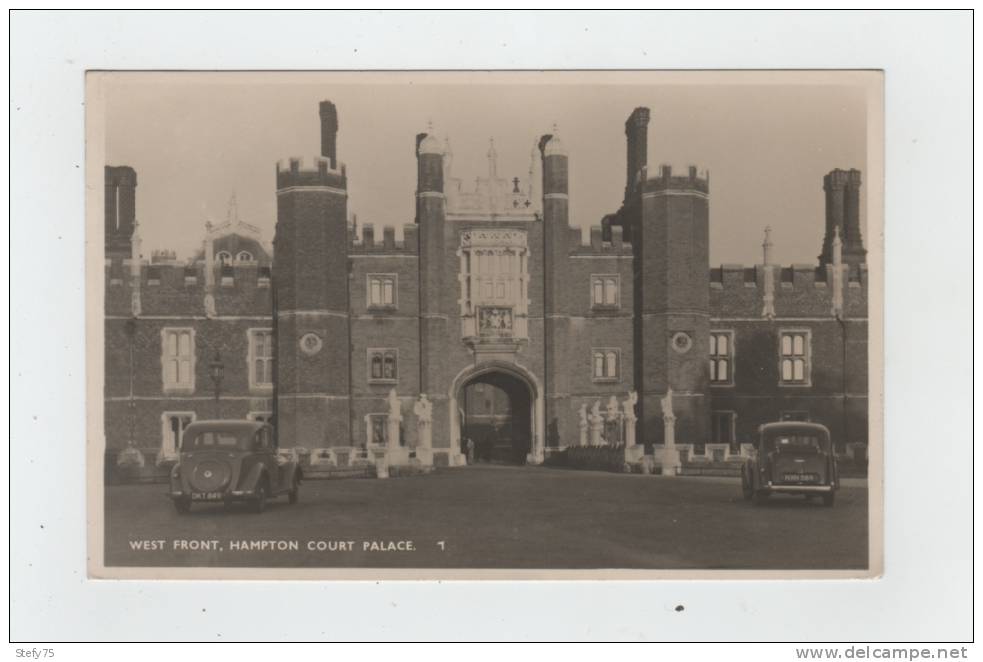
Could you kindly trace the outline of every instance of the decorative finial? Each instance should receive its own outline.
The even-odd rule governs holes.
[[[432,119],[428,118],[427,123],[427,130],[428,134],[432,134],[434,129]]]
[[[231,226],[239,223],[239,219],[236,192],[233,190],[230,197],[227,214],[227,220]]]
[[[558,135],[558,127],[557,122],[554,121],[551,128],[553,136]]]
[[[489,161],[488,168],[489,166],[489,179],[493,180],[497,178],[497,154],[494,143],[494,138],[490,138],[490,146],[487,154]]]
[[[771,251],[773,244],[771,240],[771,235],[772,229],[770,225],[765,227],[764,232],[764,240],[762,245],[763,251],[763,264],[767,266],[771,264]]]

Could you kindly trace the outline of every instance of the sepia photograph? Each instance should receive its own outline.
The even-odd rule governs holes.
[[[91,573],[97,577],[504,577],[753,576],[870,577],[880,573],[880,391],[870,391],[883,357],[868,320],[880,313],[881,188],[882,76],[879,72],[92,72],[87,76],[88,240],[105,248],[103,269],[90,271],[88,314],[101,317],[105,336],[88,347],[103,380],[88,410],[101,435],[89,447]]]
[[[330,655],[442,659],[502,657],[482,642],[509,642],[509,658],[559,657],[598,657],[579,642],[654,644],[667,659],[800,660],[966,660],[974,648],[974,469],[974,320],[972,10],[284,10],[10,10],[8,300],[9,304],[9,651],[14,659],[166,659],[212,657],[219,643],[236,659]]]

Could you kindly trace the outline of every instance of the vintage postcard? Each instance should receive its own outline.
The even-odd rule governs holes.
[[[582,579],[878,577],[882,569],[883,78],[873,71],[699,72],[89,72],[87,75],[87,232],[89,573],[96,578]]]

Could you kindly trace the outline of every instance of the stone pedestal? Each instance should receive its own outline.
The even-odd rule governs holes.
[[[419,463],[426,466],[433,466],[433,458],[434,456],[432,448],[418,447],[416,449],[416,458]]]
[[[583,421],[579,426],[580,435],[579,436],[579,446],[588,446],[588,433],[589,425],[587,421]]]
[[[592,415],[590,421],[590,444],[596,446],[601,445],[601,435],[604,421],[600,415]]]
[[[644,446],[637,444],[630,446],[626,445],[624,450],[626,463],[633,464],[641,461],[644,454]]]
[[[395,448],[387,448],[385,455],[387,463],[391,466],[401,466],[410,464],[410,452],[408,448],[398,446]]]
[[[662,470],[662,474],[666,476],[676,476],[681,466],[680,454],[675,444],[675,416],[666,412],[663,417],[664,425],[664,446],[660,448],[656,447],[656,456],[657,460],[661,460]]]
[[[662,476],[674,476],[678,475],[681,464],[679,451],[676,447],[660,446],[656,446],[654,450],[654,455],[656,463],[662,466]]]
[[[389,464],[388,459],[385,455],[375,460],[376,477],[380,479],[385,479],[389,477]]]

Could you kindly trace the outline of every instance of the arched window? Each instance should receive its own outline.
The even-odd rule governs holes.
[[[215,255],[215,259],[222,265],[231,264],[232,258],[231,254],[227,251],[220,251]]]
[[[610,351],[605,354],[605,377],[612,379],[617,378],[618,364],[618,358],[617,353],[613,351]]]
[[[591,306],[603,308],[617,308],[620,304],[620,277],[616,274],[595,274],[591,276]]]
[[[605,278],[604,293],[604,305],[615,305],[617,302],[617,280],[613,278]]]
[[[382,379],[383,374],[382,363],[382,356],[378,354],[372,356],[371,361],[371,379]]]
[[[613,382],[620,380],[620,350],[616,348],[597,348],[592,350],[592,376],[594,381]]]
[[[604,357],[603,352],[595,352],[593,360],[594,364],[593,372],[595,378],[603,378],[604,374]]]
[[[251,262],[254,260],[253,256],[250,252],[246,251],[240,251],[237,255],[236,259],[240,262]]]

